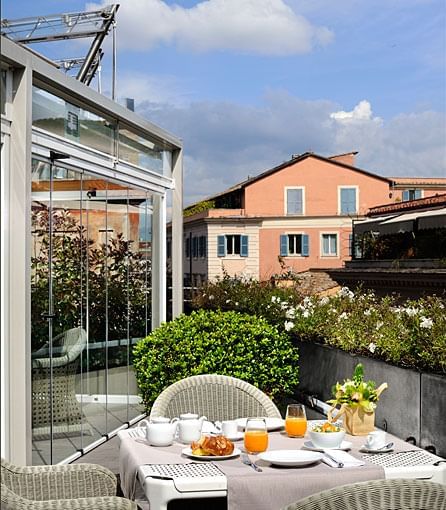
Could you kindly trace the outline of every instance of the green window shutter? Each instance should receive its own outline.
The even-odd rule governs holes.
[[[241,239],[240,256],[243,257],[248,257],[248,237],[247,235],[243,235],[242,234]]]
[[[219,235],[217,238],[217,256],[220,257],[225,257],[226,255],[226,237],[223,235]]]
[[[281,235],[280,238],[280,255],[283,256],[287,256],[288,254],[288,236],[286,235]]]
[[[305,234],[303,234],[302,237],[302,256],[304,256],[308,257],[309,255],[309,236]]]

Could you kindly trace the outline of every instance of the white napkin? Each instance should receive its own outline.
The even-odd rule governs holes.
[[[331,467],[356,467],[361,466],[365,464],[365,462],[361,460],[354,457],[348,453],[344,451],[340,450],[326,449],[324,452],[324,456],[322,459],[322,461]],[[341,463],[344,466],[340,466]]]

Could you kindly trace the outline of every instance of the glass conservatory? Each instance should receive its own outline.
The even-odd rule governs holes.
[[[182,239],[182,148],[180,140],[72,78],[65,76],[47,60],[2,37],[1,100],[1,219],[1,351],[2,453],[18,464],[52,464],[76,458],[139,419],[142,413],[132,366],[132,346],[166,318],[166,235],[167,201],[172,204],[171,220],[178,245],[172,246],[172,316],[182,312],[182,251],[178,241]]]

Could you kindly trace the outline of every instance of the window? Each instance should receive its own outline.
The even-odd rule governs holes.
[[[244,235],[234,235],[222,235],[218,236],[217,241],[217,256],[222,257],[229,255],[239,255],[242,257],[248,257],[248,236]]]
[[[280,236],[280,256],[309,256],[309,236],[305,234],[286,234]]]
[[[321,239],[322,237],[322,256],[336,256],[337,254],[337,234],[322,234]]]
[[[200,236],[199,239],[199,257],[201,258],[205,258],[207,255],[206,236]]]
[[[403,201],[407,201],[414,200],[422,198],[422,190],[420,189],[407,189],[409,190],[404,190],[402,194],[402,199]]]
[[[198,237],[193,237],[192,240],[192,254],[193,258],[198,258]]]
[[[191,254],[190,237],[187,237],[186,239],[185,248],[186,254],[186,258],[190,258]]]
[[[348,188],[340,188],[340,214],[344,215],[351,214],[355,214],[357,211],[357,191],[356,187],[352,187]]]
[[[286,215],[300,215],[304,214],[304,188],[286,188]]]
[[[352,258],[353,259],[358,259],[362,258],[362,253],[360,240],[360,236],[356,235],[355,238],[351,232],[349,235],[349,254]]]

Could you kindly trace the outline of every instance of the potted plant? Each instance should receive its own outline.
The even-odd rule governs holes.
[[[347,432],[352,435],[365,435],[374,430],[376,404],[382,392],[388,387],[387,383],[382,383],[377,389],[374,381],[364,381],[364,373],[363,366],[360,362],[355,368],[353,378],[344,380],[343,384],[337,382],[332,391],[335,397],[327,402],[333,405],[328,414],[328,421],[333,421],[332,413],[338,405],[341,408],[335,418],[336,420],[344,415],[344,426]]]

